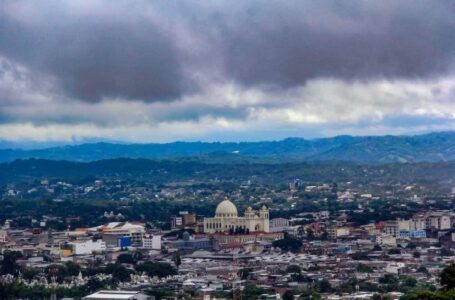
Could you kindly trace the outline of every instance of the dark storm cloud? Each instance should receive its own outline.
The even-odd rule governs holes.
[[[48,74],[56,78],[63,93],[67,96],[89,101],[102,99],[104,97],[122,97],[146,100],[164,100],[180,96],[185,89],[185,80],[174,43],[156,25],[144,20],[121,20],[116,14],[111,15],[107,13],[101,19],[97,16],[79,16],[68,11],[56,12],[57,16],[46,16],[45,11],[53,7],[36,7],[40,20],[18,20],[6,10],[0,17],[0,54],[19,63],[38,74]]]
[[[41,74],[55,78],[60,93],[66,97],[89,101],[112,97],[153,101],[162,101],[179,98],[219,79],[233,80],[244,86],[265,86],[286,88],[303,85],[310,79],[323,77],[347,79],[396,78],[430,77],[447,72],[453,65],[455,42],[454,5],[449,1],[243,1],[210,2],[206,1],[158,2],[86,1],[82,11],[61,1],[39,2],[3,1],[0,17],[0,55],[23,65],[39,78]],[[203,78],[203,85],[194,78]],[[26,9],[16,8],[24,4]]]
[[[309,79],[317,77],[333,77],[347,79],[369,79],[373,77],[404,78],[426,77],[446,72],[453,64],[455,52],[455,22],[453,5],[443,1],[333,1],[294,2],[281,2],[281,7],[272,7],[260,6],[255,9],[242,11],[238,20],[222,31],[225,53],[226,67],[230,75],[245,85],[268,84],[286,87],[304,84]]]

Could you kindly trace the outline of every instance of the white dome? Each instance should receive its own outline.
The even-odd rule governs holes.
[[[232,202],[226,198],[217,206],[215,214],[216,217],[237,217],[238,215],[237,209],[235,205]]]

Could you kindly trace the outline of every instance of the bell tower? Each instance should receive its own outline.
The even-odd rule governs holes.
[[[259,218],[261,219],[263,226],[262,225],[264,233],[265,232],[269,232],[269,212],[268,208],[264,205],[263,205],[260,210],[259,213]]]

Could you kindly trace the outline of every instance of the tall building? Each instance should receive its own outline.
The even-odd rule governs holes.
[[[241,230],[245,232],[269,232],[269,210],[265,205],[258,211],[254,211],[250,206],[246,209],[243,217],[239,217],[236,206],[229,200],[226,197],[217,207],[215,213],[215,217],[211,218],[204,218],[204,232],[208,233],[225,232]]]

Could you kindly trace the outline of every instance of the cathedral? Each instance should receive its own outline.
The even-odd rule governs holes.
[[[257,212],[250,207],[246,209],[243,217],[239,217],[236,206],[229,200],[226,198],[216,207],[215,217],[211,218],[204,218],[204,233],[229,232],[235,232],[240,231],[249,233],[256,232],[269,232],[269,210],[265,205]]]

